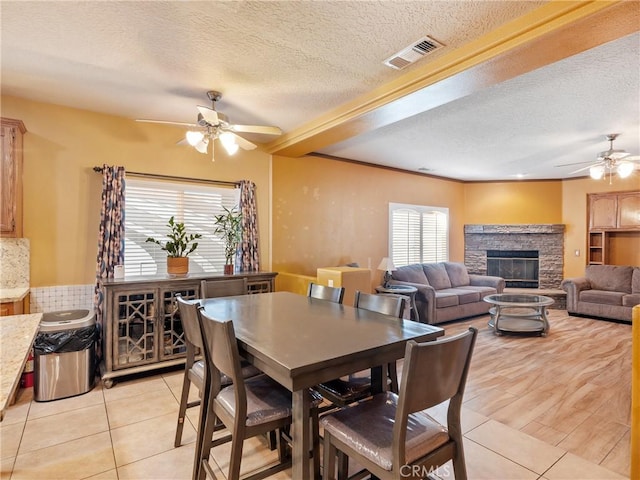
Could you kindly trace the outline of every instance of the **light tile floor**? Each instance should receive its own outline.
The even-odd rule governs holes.
[[[173,448],[182,372],[176,371],[125,381],[118,381],[112,389],[103,389],[100,384],[87,394],[67,399],[43,403],[32,401],[32,389],[21,390],[16,403],[9,408],[0,427],[1,480],[98,479],[102,480],[131,479],[191,479],[198,409],[190,409],[181,447]],[[552,431],[547,442],[538,430],[551,427],[533,421],[522,431],[519,425],[510,425],[509,417],[499,421],[483,413],[496,411],[504,401],[504,392],[493,399],[485,394],[482,403],[470,400],[464,403],[462,417],[469,479],[506,480],[545,479],[549,480],[572,479],[619,479],[628,478],[573,453],[562,445],[572,440],[565,434],[554,437]],[[248,442],[245,447],[242,471],[247,472],[275,460],[275,453],[268,450],[263,440],[258,438]],[[222,472],[227,467],[228,445],[213,449],[212,455],[219,479],[226,478]],[[577,416],[571,421],[563,417],[564,425],[550,425],[570,432],[587,419]],[[435,473],[443,480],[454,479],[450,462]],[[446,416],[445,405],[433,409],[432,414],[442,422]],[[512,395],[517,398],[527,387],[514,385]],[[270,478],[279,479],[292,479],[289,470]],[[528,435],[527,429],[536,429],[536,436]]]

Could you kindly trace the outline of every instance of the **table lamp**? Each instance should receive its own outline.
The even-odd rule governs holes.
[[[384,257],[378,267],[378,270],[382,270],[385,271],[383,278],[383,287],[387,289],[389,285],[389,281],[391,278],[391,272],[397,270],[392,260],[388,257]]]

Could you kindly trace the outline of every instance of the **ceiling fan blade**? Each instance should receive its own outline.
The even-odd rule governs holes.
[[[591,161],[583,161],[581,162],[568,163],[564,164],[556,165],[553,167],[562,167],[578,165],[583,164],[590,163],[594,163]]]
[[[632,155],[625,157],[621,160],[634,162],[636,161],[640,161],[640,155]]]
[[[581,168],[568,173],[568,175],[570,175],[587,170],[588,170],[593,167],[598,165],[601,163],[597,163],[584,167]]]
[[[176,125],[188,127],[199,127],[199,125],[191,123],[181,122],[165,121],[161,120],[139,119],[134,120],[137,122],[146,123],[152,123],[163,124]]]
[[[232,132],[227,132],[230,133],[234,136],[236,142],[239,147],[245,150],[252,150],[256,148],[257,146],[251,142],[236,134]]]
[[[216,111],[208,107],[202,106],[197,106],[198,110],[206,122],[212,125],[217,125],[221,122]]]
[[[271,126],[245,125],[240,125],[234,124],[229,126],[230,130],[235,132],[254,133],[272,135],[281,135],[282,133],[281,129],[277,127]]]

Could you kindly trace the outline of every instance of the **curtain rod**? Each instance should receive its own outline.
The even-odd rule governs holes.
[[[178,177],[165,175],[135,172],[126,171],[126,175],[159,180],[188,181],[186,182],[202,183],[223,186],[229,186],[238,188],[241,182],[235,182],[215,180],[200,179],[187,177]],[[94,166],[93,169],[95,172],[102,173],[103,169],[102,167]]]

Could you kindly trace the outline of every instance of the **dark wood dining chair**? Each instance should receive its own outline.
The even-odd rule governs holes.
[[[212,298],[228,296],[244,295],[248,293],[247,282],[247,278],[236,278],[238,279],[220,280],[202,280],[201,285],[201,298]]]
[[[313,298],[330,301],[336,303],[342,304],[344,296],[345,291],[345,287],[331,287],[318,284],[311,282],[308,287],[307,296]]]
[[[263,469],[245,478],[255,480],[274,474],[291,466],[291,456],[288,448],[291,438],[285,434],[292,422],[292,393],[265,374],[245,379],[242,375],[239,351],[232,320],[220,321],[207,316],[202,307],[197,310],[203,341],[207,372],[203,396],[207,403],[206,410],[200,414],[204,416],[204,426],[198,433],[199,438],[197,444],[202,445],[200,452],[196,452],[196,463],[193,467],[198,469],[198,480],[204,480],[208,474],[212,479],[216,478],[209,463],[209,456],[212,448],[228,441],[232,442],[227,480],[239,480],[243,446],[246,439],[273,431],[277,431],[278,464]],[[319,440],[317,407],[319,399],[312,399],[312,416],[314,437],[313,446],[314,465],[317,469],[315,476],[319,479]],[[220,438],[212,439],[218,419],[226,426],[231,434]],[[225,387],[220,383],[221,374],[229,377],[233,383]]]
[[[367,370],[319,384],[314,388],[334,406],[343,408],[350,404],[360,401],[372,395],[372,390],[370,370]],[[405,308],[406,297],[401,296],[386,296],[364,293],[356,290],[354,301],[354,307],[361,309],[389,315],[401,319]],[[398,379],[396,363],[386,364],[386,373],[391,391],[398,393]]]
[[[192,383],[198,390],[201,395],[204,383],[204,364],[202,360],[196,360],[196,354],[201,351],[203,346],[197,314],[197,309],[199,305],[199,301],[184,300],[179,293],[175,295],[177,303],[184,334],[186,349],[186,353],[185,368],[178,417],[174,446],[178,448],[181,444],[183,430],[187,409],[200,405],[200,399],[190,402],[188,401],[190,390]]]
[[[328,414],[322,418],[321,423],[324,427],[324,480],[336,480],[336,456],[341,457],[338,470],[338,480],[346,480],[348,472],[345,467],[350,459],[379,479],[427,478],[427,474],[452,459],[456,480],[466,480],[467,476],[464,455],[460,411],[472,354],[477,334],[476,328],[471,328],[466,332],[437,341],[420,343],[408,341],[405,353],[403,380],[399,394],[385,392],[355,406]],[[442,425],[424,411],[447,400],[449,400],[447,425]]]
[[[180,447],[187,408],[198,407],[201,403],[200,399],[189,402],[189,397],[191,385],[197,387],[200,398],[204,384],[205,372],[205,365],[203,360],[197,359],[201,354],[203,347],[202,338],[198,318],[198,308],[201,304],[196,300],[184,300],[179,293],[175,295],[179,311],[185,339],[186,349],[185,370],[183,380],[174,446]],[[243,364],[242,369],[243,376],[248,378],[262,373],[251,364]],[[229,377],[222,375],[221,383],[224,387],[232,382]]]

